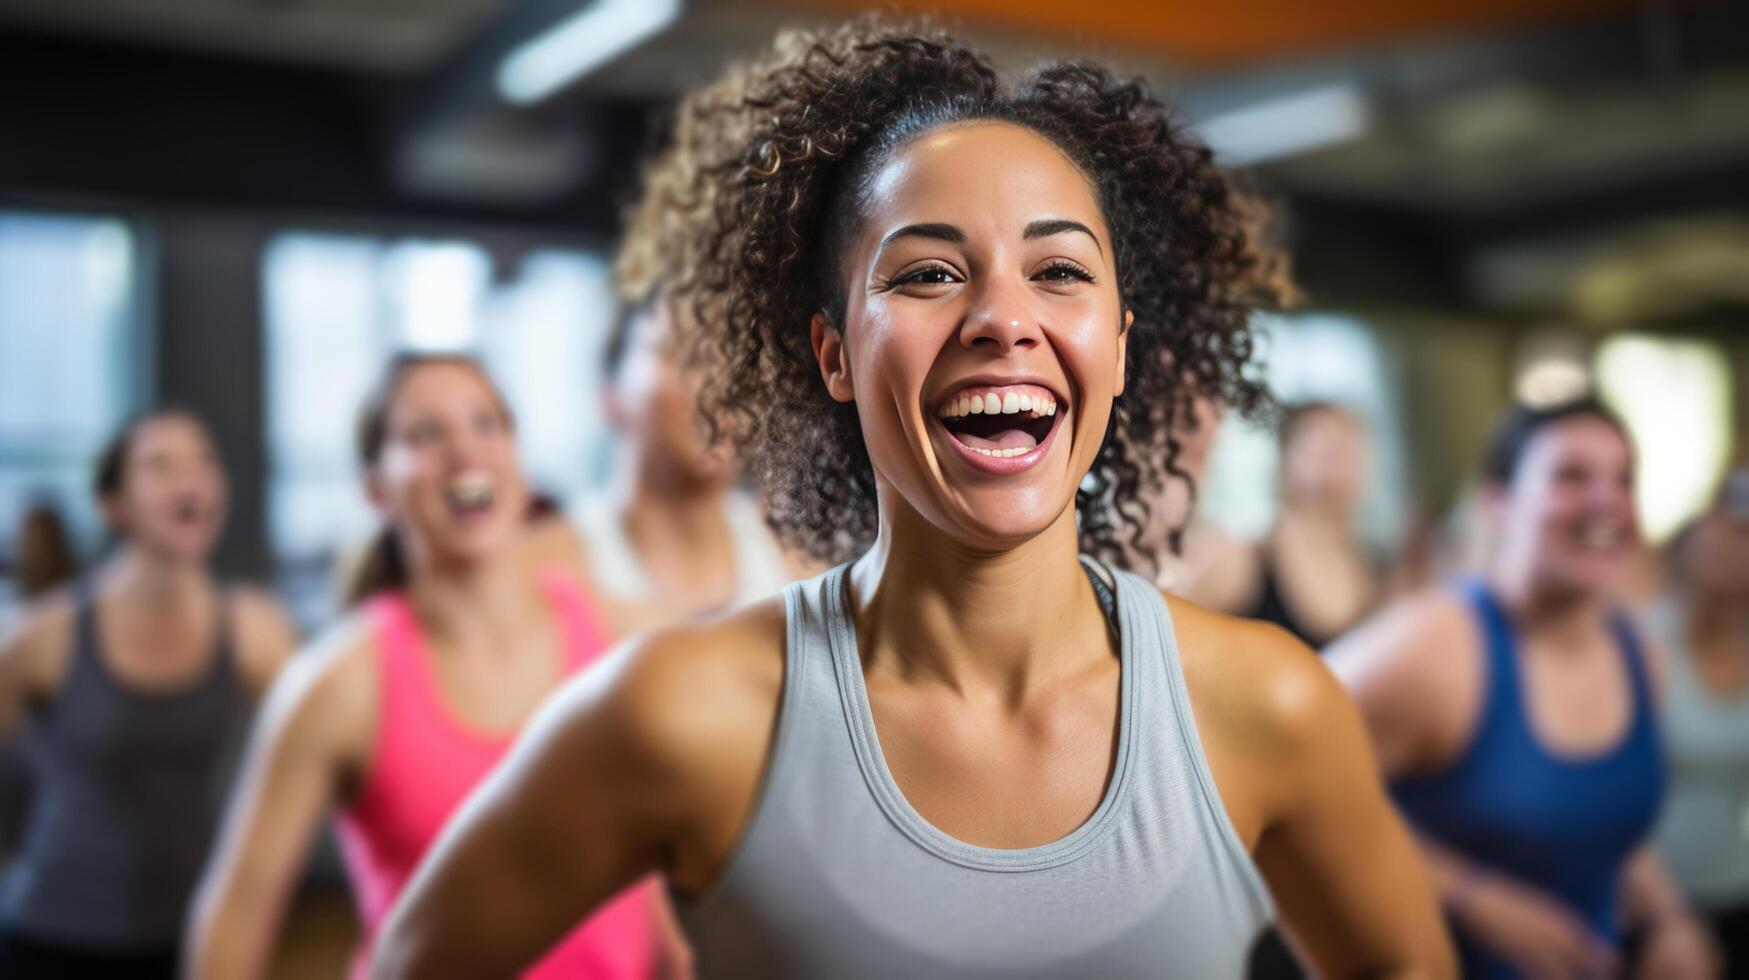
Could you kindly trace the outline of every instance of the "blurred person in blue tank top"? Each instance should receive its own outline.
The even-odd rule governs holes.
[[[1703,931],[1649,842],[1666,780],[1654,709],[1662,671],[1614,601],[1620,577],[1641,546],[1635,517],[1634,452],[1621,422],[1601,403],[1585,400],[1544,408],[1514,408],[1500,426],[1488,453],[1484,507],[1499,526],[1501,545],[1483,576],[1397,604],[1336,645],[1329,657],[1361,707],[1397,804],[1415,827],[1459,944],[1466,978],[1578,978],[1622,975],[1626,939],[1635,940],[1637,976],[1697,978],[1716,976],[1716,960]]]

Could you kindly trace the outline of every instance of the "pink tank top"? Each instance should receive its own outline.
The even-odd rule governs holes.
[[[372,599],[366,610],[375,631],[381,678],[380,714],[372,765],[358,799],[337,816],[340,845],[363,925],[363,937],[350,971],[353,978],[365,977],[374,936],[421,858],[451,814],[510,749],[515,733],[482,733],[454,717],[442,700],[417,618],[404,595],[391,592]],[[575,929],[523,976],[532,980],[649,978],[656,964],[653,919],[656,884],[651,879],[628,888]],[[591,614],[578,584],[556,568],[542,573],[539,583],[561,627],[564,674],[568,676],[598,657],[609,644]]]

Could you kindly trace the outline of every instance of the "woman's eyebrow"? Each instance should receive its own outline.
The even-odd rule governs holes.
[[[1080,232],[1092,239],[1103,256],[1103,248],[1096,234],[1086,224],[1070,219],[1040,219],[1029,223],[1024,230],[1022,238],[1030,240],[1068,232]]]
[[[905,237],[919,237],[959,244],[965,242],[965,234],[956,226],[945,223],[921,223],[902,226],[887,234],[882,240],[878,251],[883,251],[895,241]]]

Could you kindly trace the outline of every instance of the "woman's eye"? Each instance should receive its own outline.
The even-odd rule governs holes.
[[[1051,265],[1038,273],[1036,278],[1049,282],[1092,282],[1093,278],[1090,273],[1078,266],[1064,262],[1060,262]]]
[[[957,281],[952,271],[942,266],[927,266],[901,275],[893,281],[893,285],[946,285]]]

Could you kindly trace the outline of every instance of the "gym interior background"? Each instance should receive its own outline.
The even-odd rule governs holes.
[[[374,525],[352,466],[351,409],[392,350],[459,347],[480,352],[515,402],[525,458],[542,490],[569,500],[607,478],[609,436],[599,410],[597,355],[613,305],[608,263],[637,164],[673,97],[790,23],[828,23],[862,6],[848,0],[129,0],[9,0],[0,6],[0,616],[12,605],[21,516],[41,504],[62,514],[83,557],[100,555],[105,537],[88,489],[96,449],[129,411],[165,401],[191,408],[212,424],[232,481],[232,516],[217,562],[223,575],[275,583],[308,629],[334,614],[333,563]],[[1364,414],[1378,460],[1365,531],[1381,553],[1462,539],[1486,431],[1510,399],[1553,401],[1593,386],[1624,416],[1639,442],[1642,522],[1656,544],[1705,506],[1742,448],[1749,380],[1749,5],[1658,0],[1387,0],[1055,3],[1042,0],[900,0],[883,10],[933,14],[1017,66],[1037,57],[1094,54],[1155,81],[1227,163],[1245,168],[1280,207],[1307,307],[1269,320],[1268,372],[1282,400],[1336,400]],[[1274,508],[1272,435],[1229,422],[1202,498],[1212,518],[1241,537],[1262,532]],[[344,899],[307,925],[309,957],[344,948]]]

